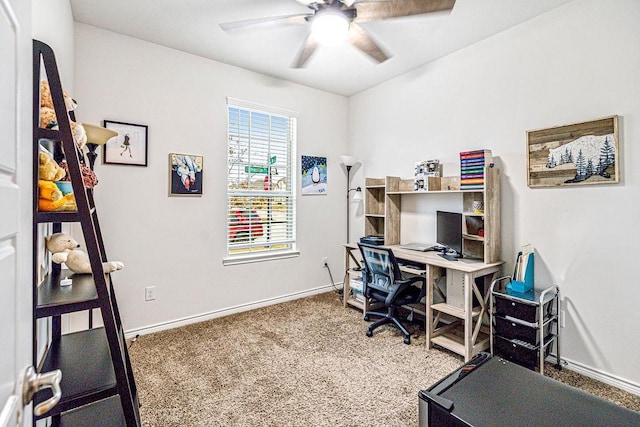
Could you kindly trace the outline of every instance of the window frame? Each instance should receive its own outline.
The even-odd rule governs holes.
[[[223,260],[223,265],[230,265],[294,257],[300,255],[297,249],[296,210],[296,198],[297,194],[296,175],[297,112],[228,97],[226,109],[227,117],[227,157],[226,254]],[[253,204],[256,199],[277,200],[281,198],[285,200],[284,214],[286,219],[282,233],[285,238],[266,245],[262,242],[254,243],[251,236],[254,226],[250,218],[248,224],[250,236],[246,241],[239,244],[231,244],[232,226],[237,210],[234,206],[239,206],[251,218],[255,213],[257,208],[253,209]],[[231,188],[230,184],[236,178],[238,185],[245,180],[238,179],[243,173],[237,169],[242,165],[253,167],[251,152],[257,153],[264,148],[265,141],[269,151],[266,157],[270,157],[272,148],[281,155],[283,150],[288,156],[285,163],[285,180],[288,188],[281,190],[251,188],[250,172],[246,172],[247,188]],[[247,125],[249,130],[246,134],[238,128],[232,129],[231,119],[232,109],[238,109],[238,115],[247,114],[251,117],[255,114],[268,116],[269,129],[266,140],[260,141],[251,128],[251,118]],[[284,144],[274,134],[271,127],[274,117],[287,120],[286,143]],[[243,156],[249,160],[242,162],[233,156],[233,150],[244,136],[244,143],[249,145],[249,152]],[[261,230],[263,224],[269,230],[273,230],[273,225],[282,221],[275,221],[270,215],[266,222],[260,217]],[[245,198],[247,202],[234,205],[238,198]],[[286,248],[273,247],[287,244]],[[269,214],[273,212],[269,202]],[[268,176],[272,177],[270,168]],[[278,169],[283,168],[280,162]],[[236,137],[236,143],[231,142]],[[239,166],[234,168],[234,162]],[[255,149],[251,147],[255,143]]]

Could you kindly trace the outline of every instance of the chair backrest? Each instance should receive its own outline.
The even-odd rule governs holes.
[[[403,279],[396,259],[391,249],[384,247],[358,243],[363,259],[365,266],[366,274],[367,278],[364,278],[365,286],[370,286],[382,290],[386,290],[397,280]]]

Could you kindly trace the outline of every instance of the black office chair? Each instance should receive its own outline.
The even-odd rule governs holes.
[[[410,334],[397,317],[397,310],[400,306],[420,302],[426,293],[426,279],[421,276],[415,276],[406,279],[402,277],[398,263],[391,249],[384,247],[358,243],[364,261],[363,282],[363,293],[365,297],[384,303],[387,308],[387,313],[365,311],[365,320],[368,320],[369,316],[379,316],[383,317],[370,325],[366,333],[369,338],[373,335],[373,330],[382,325],[392,323],[402,332],[405,344],[410,344]],[[422,285],[419,289],[414,284],[422,281]]]

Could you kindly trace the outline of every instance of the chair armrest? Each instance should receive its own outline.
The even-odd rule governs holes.
[[[425,277],[421,276],[415,276],[410,278],[396,281],[392,286],[389,291],[389,293],[385,301],[386,306],[392,305],[395,299],[404,292],[407,288],[411,287],[415,283],[419,282],[423,282],[423,284],[420,295],[421,299],[426,293],[425,287],[426,281]]]

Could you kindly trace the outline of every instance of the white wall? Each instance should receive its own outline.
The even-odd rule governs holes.
[[[458,151],[490,147],[502,172],[502,256],[508,263],[505,272],[510,272],[518,246],[531,242],[536,249],[536,286],[559,284],[562,296],[562,309],[566,311],[566,326],[562,331],[562,355],[585,369],[630,383],[640,384],[640,341],[638,337],[640,290],[635,269],[638,232],[637,208],[640,204],[639,140],[640,136],[640,36],[640,2],[633,0],[578,0],[349,99],[349,150],[363,159],[363,167],[354,180],[367,176],[397,175],[411,178],[414,161],[435,158],[445,162],[444,175],[459,175]],[[620,115],[621,184],[613,185],[529,189],[526,180],[525,131],[585,121],[616,114]],[[434,225],[412,221],[416,230],[403,229],[403,241],[411,233],[413,238],[433,239]],[[413,211],[420,202],[406,198],[402,201]],[[359,217],[359,224],[352,227],[362,229],[364,221]],[[435,204],[445,200],[436,196]]]
[[[28,8],[31,14],[31,38],[42,41],[47,44],[54,50],[60,78],[64,89],[70,94],[74,94],[74,70],[75,66],[74,25],[72,13],[69,0],[32,0]],[[38,354],[43,356],[48,344],[48,338],[50,319],[39,319],[38,324]],[[63,328],[68,331],[69,319],[72,316],[82,317],[86,322],[86,315],[71,314],[63,316]],[[24,54],[31,59],[32,53],[32,41],[25,49]],[[32,84],[29,76],[29,109],[31,109],[31,100]],[[47,226],[40,224],[39,229],[43,232]],[[42,257],[42,253],[35,254],[35,256]],[[66,223],[64,229],[69,228]],[[33,61],[29,59],[29,65]],[[28,168],[31,170],[30,162]],[[44,67],[42,74],[44,77]],[[29,153],[29,163],[31,158]]]
[[[330,289],[330,278],[321,261],[326,255],[336,281],[341,282],[345,220],[344,212],[346,175],[339,162],[347,137],[347,98],[322,92],[82,24],[76,24],[76,99],[79,105],[76,114],[80,121],[98,124],[104,119],[149,125],[149,167],[102,165],[101,155],[95,165],[99,183],[96,189],[96,203],[109,259],[123,261],[126,267],[113,275],[125,329],[130,331],[190,317],[304,292]],[[223,267],[222,260],[226,253],[226,188],[227,136],[226,96],[298,111],[297,171],[300,155],[315,155],[328,157],[328,196],[301,196],[298,187],[297,224],[299,257],[295,258]],[[168,155],[171,151],[204,155],[204,196],[195,198],[168,197]],[[157,285],[157,301],[144,302],[144,287]]]
[[[32,0],[32,32],[33,38],[41,41],[47,44],[54,50],[61,80],[64,89],[70,94],[74,93],[75,50],[74,47],[74,25],[72,12],[69,0]]]

